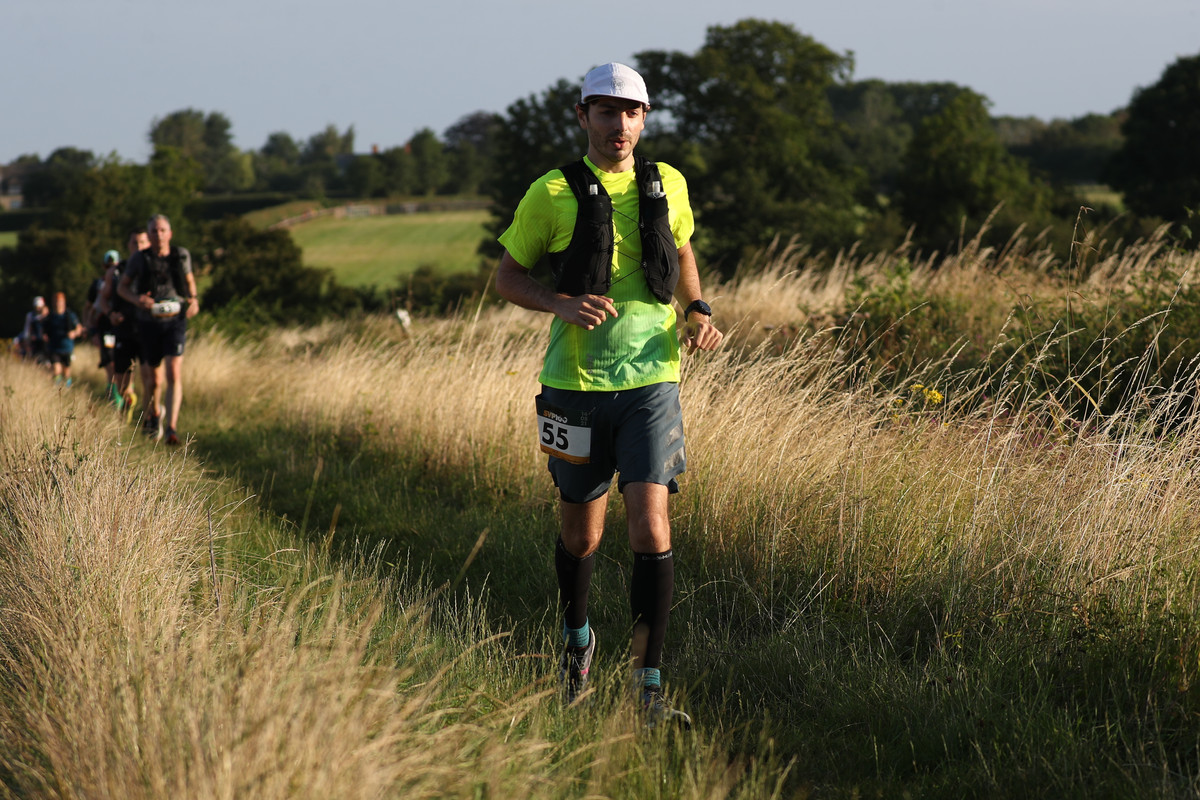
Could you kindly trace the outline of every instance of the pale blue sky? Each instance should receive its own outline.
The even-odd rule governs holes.
[[[145,139],[153,119],[183,108],[222,112],[231,120],[236,146],[256,150],[276,130],[302,141],[333,123],[341,130],[354,125],[358,151],[400,145],[425,126],[439,133],[473,110],[502,112],[514,100],[540,92],[560,78],[577,79],[591,66],[653,49],[695,52],[709,27],[748,17],[783,21],[838,52],[854,51],[855,77],[902,81],[953,81],[988,96],[995,114],[1069,119],[1090,112],[1106,113],[1127,104],[1135,89],[1152,84],[1176,57],[1200,53],[1200,0],[774,0],[676,0],[607,4],[538,0],[495,2],[456,0],[193,0],[0,0],[4,55],[0,86],[0,164],[30,152],[45,157],[60,146],[72,146],[143,163],[151,151]]]

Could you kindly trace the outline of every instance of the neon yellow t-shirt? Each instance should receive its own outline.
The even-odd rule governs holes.
[[[588,391],[616,391],[679,380],[679,348],[674,307],[659,302],[650,291],[641,268],[641,239],[638,227],[638,192],[633,168],[617,174],[600,171],[585,156],[584,160],[612,199],[615,247],[609,296],[618,314],[590,331],[554,318],[540,382],[554,388]],[[517,208],[513,223],[498,239],[517,263],[529,269],[548,253],[564,252],[572,239],[578,204],[563,174],[556,168],[533,183]],[[686,182],[680,172],[664,162],[657,163],[667,197],[669,222],[677,247],[687,244],[694,230],[694,218],[689,205]]]

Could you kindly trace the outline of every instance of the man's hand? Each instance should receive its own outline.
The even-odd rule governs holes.
[[[697,349],[709,351],[715,350],[723,339],[723,333],[712,324],[709,317],[694,311],[683,326],[683,345],[688,348],[688,355],[693,354]]]
[[[554,313],[565,322],[578,326],[590,331],[605,321],[609,316],[614,317],[619,316],[611,299],[604,296],[589,294],[577,296],[559,295],[554,308]]]
[[[194,296],[187,299],[186,314],[187,319],[194,317],[199,310],[198,298]]]
[[[155,303],[155,302],[151,293],[145,293],[147,294],[140,295],[137,300],[137,305],[143,309],[148,310],[152,309]]]

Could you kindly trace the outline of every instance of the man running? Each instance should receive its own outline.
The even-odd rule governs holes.
[[[40,361],[44,352],[44,344],[42,324],[50,311],[41,295],[33,297],[32,310],[26,314],[21,337],[21,354],[23,358],[36,362]]]
[[[146,416],[146,431],[156,439],[165,438],[167,445],[179,445],[177,428],[183,393],[182,368],[187,321],[200,310],[189,250],[171,244],[172,230],[168,219],[159,213],[150,219],[147,229],[151,246],[133,255],[118,283],[117,295],[136,306],[143,368],[163,364],[165,381],[164,405],[157,405]],[[158,376],[154,371],[151,384],[146,386],[146,404],[150,404],[158,391]]]
[[[133,363],[140,362],[140,340],[137,330],[137,307],[117,294],[116,289],[121,276],[128,263],[127,259],[111,265],[106,273],[104,284],[100,295],[99,306],[109,315],[115,338],[112,363],[117,390],[122,398],[126,411],[127,419],[132,420],[133,407],[138,400],[134,385]],[[145,229],[137,228],[130,232],[127,241],[127,258],[150,247],[149,237]],[[161,385],[162,368],[147,368],[141,364],[143,392],[147,392],[150,384]],[[147,408],[159,409],[161,397],[146,394],[145,404]],[[147,376],[146,371],[157,372],[160,380],[154,381],[154,375]]]
[[[663,695],[660,666],[675,579],[667,501],[686,465],[679,396],[680,334],[672,298],[683,308],[682,340],[690,351],[716,349],[722,338],[702,297],[698,267],[689,241],[695,225],[684,178],[674,167],[634,156],[650,105],[643,78],[628,66],[610,62],[587,73],[575,114],[589,141],[586,157],[545,174],[531,185],[500,241],[505,248],[495,283],[500,295],[514,304],[554,315],[537,404],[541,449],[549,453],[548,467],[561,496],[561,531],[554,558],[565,629],[560,675],[566,701],[573,702],[585,688],[597,640],[587,618],[588,594],[614,472],[624,499],[633,563],[631,585],[633,676],[649,726],[667,719],[690,727],[690,717],[669,707]],[[545,256],[554,270],[554,289],[541,285],[528,271]]]
[[[93,281],[88,290],[87,301],[84,307],[84,323],[87,328],[89,337],[100,353],[98,367],[105,371],[107,382],[106,394],[116,407],[120,410],[124,402],[116,386],[113,364],[113,352],[115,345],[115,336],[107,307],[101,299],[108,272],[120,259],[120,254],[115,250],[108,250],[102,259],[103,273]]]
[[[54,381],[57,384],[64,382],[69,388],[72,384],[71,367],[76,339],[85,335],[86,331],[75,312],[68,309],[65,294],[57,291],[53,296],[53,308],[42,322],[42,334],[45,345],[45,352],[53,371]]]

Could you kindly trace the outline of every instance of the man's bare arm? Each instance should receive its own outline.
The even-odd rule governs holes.
[[[188,296],[187,300],[186,315],[189,319],[197,313],[199,309],[197,288],[195,278],[193,273],[187,273],[186,277]]]
[[[568,323],[591,330],[605,321],[609,316],[617,317],[615,306],[609,298],[599,295],[587,294],[574,297],[557,293],[534,280],[527,269],[518,262],[506,251],[503,256],[496,276],[496,288],[501,297],[523,308],[551,313]]]
[[[99,294],[96,305],[101,314],[109,315],[113,314],[112,293],[113,280],[115,271],[115,266],[109,266],[106,271]]]
[[[680,272],[674,295],[676,299],[685,310],[695,300],[703,299],[697,263],[690,241],[678,249]],[[694,310],[684,321],[684,344],[692,354],[696,349],[713,350],[719,345],[723,338],[723,333],[711,324],[711,317]]]

